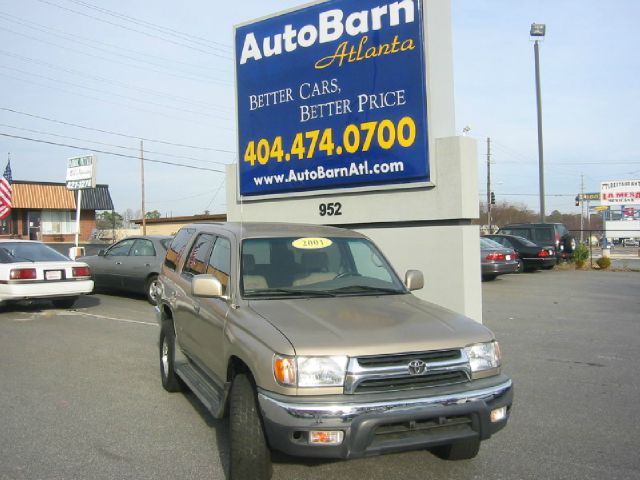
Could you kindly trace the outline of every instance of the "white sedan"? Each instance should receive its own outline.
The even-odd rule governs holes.
[[[90,293],[93,289],[93,282],[90,269],[86,263],[74,261],[41,242],[25,240],[13,240],[1,239],[0,244],[0,306],[8,301],[38,299],[51,300],[56,308],[71,308],[79,295]]]

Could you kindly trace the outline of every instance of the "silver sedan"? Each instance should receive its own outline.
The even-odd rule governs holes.
[[[172,236],[135,236],[123,239],[105,250],[100,250],[97,255],[81,257],[81,260],[90,266],[94,281],[96,290],[113,290],[144,294],[151,305],[156,305],[156,295],[158,284],[158,275],[168,247],[172,240]]]

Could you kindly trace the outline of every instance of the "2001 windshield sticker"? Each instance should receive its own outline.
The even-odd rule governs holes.
[[[430,181],[422,14],[422,0],[407,0],[385,3],[375,0],[331,0],[235,28],[240,194],[244,196],[278,194],[289,192],[424,182]]]

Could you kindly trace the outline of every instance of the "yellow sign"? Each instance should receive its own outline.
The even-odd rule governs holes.
[[[307,237],[305,238],[300,238],[292,242],[292,247],[299,249],[320,249],[328,247],[332,245],[332,241],[327,238],[315,238]]]
[[[601,211],[608,210],[609,208],[609,206],[596,206],[592,208],[597,211]]]

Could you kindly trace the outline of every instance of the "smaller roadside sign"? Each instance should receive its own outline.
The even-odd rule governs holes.
[[[96,182],[96,155],[85,155],[67,159],[66,188],[70,190],[76,190],[88,188],[95,188]]]
[[[596,206],[591,208],[594,210],[597,211],[602,211],[609,210],[609,206]]]
[[[596,201],[600,200],[600,193],[598,192],[595,192],[591,193],[582,193],[577,195],[577,199],[579,200],[586,201]]]

